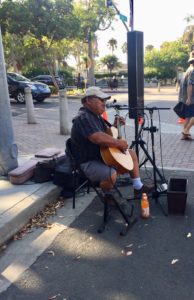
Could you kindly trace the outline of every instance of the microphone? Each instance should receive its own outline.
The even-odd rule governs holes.
[[[106,108],[110,108],[115,107],[115,103],[118,101],[115,99],[113,101],[106,104]]]
[[[119,110],[123,110],[128,109],[128,105],[125,105],[117,104],[117,100],[115,98],[111,103],[107,103],[106,106],[106,108],[114,108]]]

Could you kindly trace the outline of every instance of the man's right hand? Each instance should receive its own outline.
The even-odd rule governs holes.
[[[122,151],[126,151],[128,149],[128,145],[127,141],[122,139],[118,139],[117,141],[118,143],[117,148]]]
[[[97,132],[88,137],[88,138],[90,141],[103,147],[113,147],[117,148],[122,151],[124,152],[125,151],[128,149],[128,144],[126,140],[122,139],[118,139],[114,138],[111,136],[103,132]]]

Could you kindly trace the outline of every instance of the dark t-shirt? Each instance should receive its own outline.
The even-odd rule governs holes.
[[[107,127],[106,123],[105,122],[102,117],[96,115],[92,112],[86,108],[82,107],[81,107],[79,111],[77,116],[73,119],[73,125],[71,131],[72,146],[74,154],[76,158],[79,163],[83,163],[92,160],[101,160],[100,149],[99,145],[97,145],[89,141],[88,137],[97,132],[105,132]]]
[[[193,87],[192,91],[191,100],[192,104],[194,104],[194,66],[192,65],[190,65],[188,69],[187,69],[185,73],[184,78],[180,85],[179,96],[179,101],[185,103],[188,97],[187,93],[187,89],[188,85],[192,85]]]

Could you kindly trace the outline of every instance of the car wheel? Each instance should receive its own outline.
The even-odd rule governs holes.
[[[20,93],[19,91],[15,97],[16,101],[21,104],[25,103],[25,96],[24,92],[20,91]]]

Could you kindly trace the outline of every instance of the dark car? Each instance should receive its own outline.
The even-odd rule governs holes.
[[[38,102],[42,102],[51,95],[51,91],[48,85],[38,82],[34,82],[19,74],[11,72],[8,72],[7,75],[8,86],[10,97],[15,99],[18,103],[25,103],[25,93],[24,91],[25,87],[30,87],[33,99],[34,99]]]
[[[54,84],[53,79],[51,75],[39,75],[31,79],[37,81],[44,83],[48,85],[54,86]],[[55,76],[55,79],[59,88],[59,89],[63,89],[64,88],[64,84],[62,79],[58,76]]]

